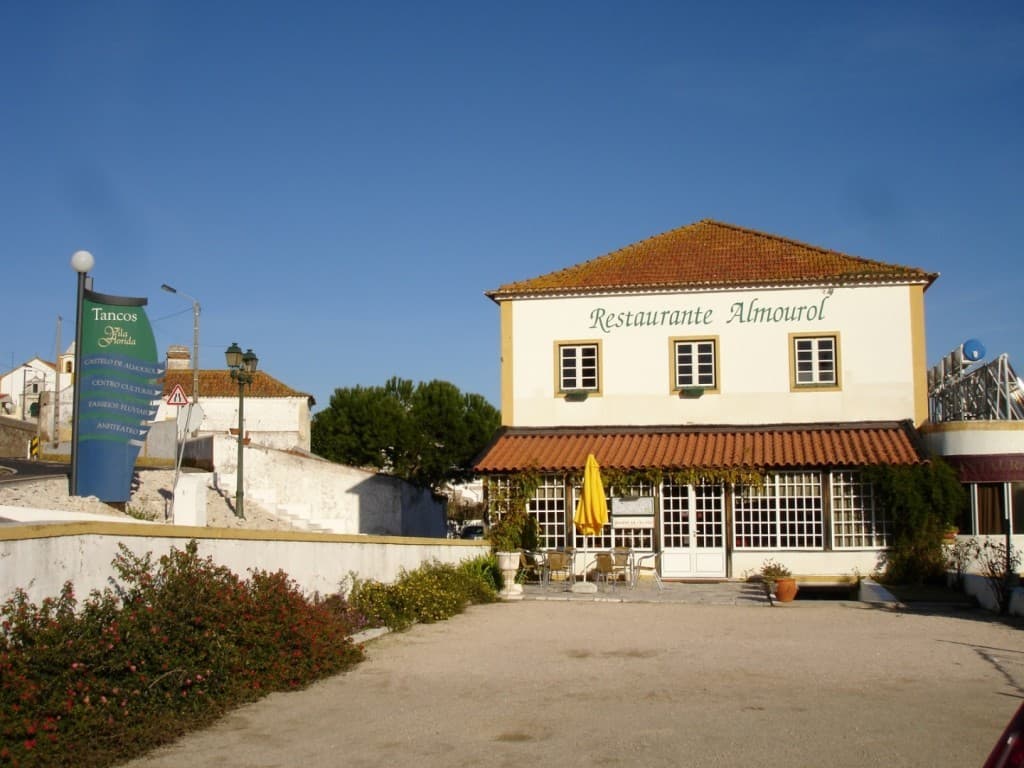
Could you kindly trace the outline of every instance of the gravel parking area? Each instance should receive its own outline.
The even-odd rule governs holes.
[[[923,615],[854,603],[808,602],[775,609],[763,604],[729,605],[528,600],[473,608],[449,621],[384,636],[367,644],[368,659],[356,669],[299,692],[272,696],[230,714],[217,724],[129,765],[210,767],[333,766],[566,766],[979,766],[1024,696],[1024,641],[1019,630],[978,611],[952,615]]]

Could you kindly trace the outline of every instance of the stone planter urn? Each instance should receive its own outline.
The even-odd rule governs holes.
[[[504,600],[521,600],[523,596],[523,588],[516,580],[520,564],[520,552],[502,552],[498,551],[496,555],[498,560],[498,566],[502,576],[503,586],[499,596]]]

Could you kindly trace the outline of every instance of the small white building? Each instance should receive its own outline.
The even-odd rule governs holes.
[[[924,294],[937,275],[920,269],[874,261],[706,219],[546,275],[507,284],[487,294],[500,308],[502,431],[477,463],[477,472],[488,476],[491,500],[508,497],[525,478],[532,493],[524,502],[539,524],[544,548],[604,549],[622,545],[640,553],[659,553],[661,576],[680,579],[742,577],[771,557],[803,577],[840,577],[872,573],[890,540],[889,523],[859,471],[875,464],[917,464],[925,459],[916,428],[928,420]],[[593,452],[603,470],[612,519],[601,536],[583,538],[572,525],[585,459]]]
[[[0,415],[25,420],[35,421],[39,415],[39,411],[44,393],[53,392],[57,375],[57,370],[55,364],[37,357],[33,358],[0,375]]]
[[[244,403],[245,439],[255,444],[282,450],[310,451],[311,443],[311,408],[316,404],[313,396],[295,390],[263,371],[256,371],[251,384],[245,386]],[[198,379],[201,419],[191,436],[238,434],[239,386],[227,369],[199,370],[197,378],[193,374],[187,347],[172,346],[168,352],[162,399],[153,424],[175,420],[189,407],[168,405],[167,400],[178,386],[188,400],[192,401],[194,380]]]

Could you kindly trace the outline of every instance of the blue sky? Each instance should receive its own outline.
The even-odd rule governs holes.
[[[158,345],[192,344],[191,303],[159,290],[165,281],[201,302],[201,367],[223,367],[223,351],[233,340],[258,352],[263,369],[326,406],[335,387],[381,384],[393,374],[416,381],[440,378],[499,403],[498,310],[483,291],[580,262],[700,218],[713,218],[861,256],[941,272],[926,296],[929,365],[970,336],[1024,369],[1020,230],[1024,222],[1024,6],[1018,2],[504,2],[67,2],[0,4],[0,207],[4,224],[2,370],[36,356],[53,359],[58,315],[63,316],[62,347],[73,338],[75,277],[68,260],[77,248],[93,251],[95,289],[105,293],[147,297]]]

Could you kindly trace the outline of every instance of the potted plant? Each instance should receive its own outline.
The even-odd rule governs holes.
[[[503,580],[502,596],[506,599],[513,599],[517,596],[521,596],[522,587],[515,582],[521,560],[521,549],[533,550],[537,545],[537,524],[535,519],[524,511],[505,514],[489,527],[487,536],[496,555]]]
[[[790,570],[785,566],[772,559],[768,559],[763,564],[760,570],[761,578],[769,592],[775,595],[775,599],[781,602],[791,602],[795,597],[799,588]]]

